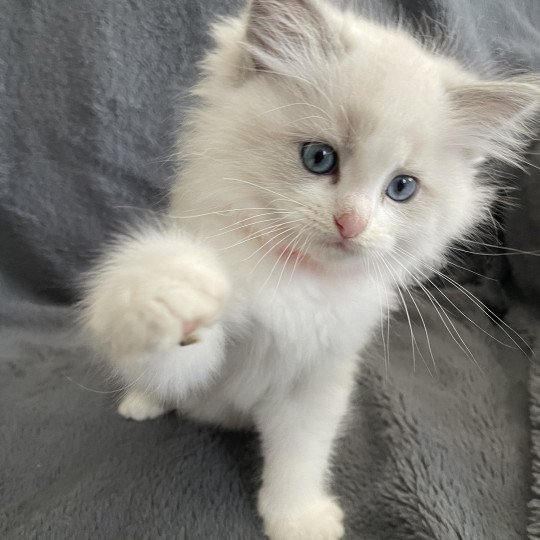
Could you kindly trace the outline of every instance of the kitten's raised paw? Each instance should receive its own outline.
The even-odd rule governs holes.
[[[140,421],[156,418],[166,413],[167,409],[162,405],[149,396],[138,392],[131,392],[124,397],[120,403],[118,409],[118,413],[125,418]]]
[[[338,540],[344,537],[343,512],[339,506],[332,498],[328,497],[320,501],[308,509],[296,515],[283,515],[263,516],[266,534],[270,540]]]
[[[198,327],[211,325],[219,316],[229,293],[229,281],[210,252],[182,238],[151,235],[125,245],[98,269],[90,283],[88,294],[85,301],[84,320],[92,338],[107,348],[109,357],[135,357],[158,348],[178,345],[196,331]]]

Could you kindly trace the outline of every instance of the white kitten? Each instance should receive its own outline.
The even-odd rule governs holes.
[[[107,356],[114,370],[132,388],[118,409],[121,414],[141,421],[176,407],[200,420],[235,427],[254,425],[263,439],[264,467],[259,506],[267,534],[274,540],[335,540],[343,535],[343,514],[329,489],[327,471],[333,442],[346,410],[359,354],[388,307],[393,307],[400,285],[414,284],[443,263],[445,248],[484,220],[498,187],[477,173],[487,157],[516,161],[532,117],[539,104],[539,89],[527,80],[481,81],[452,62],[425,50],[402,30],[381,27],[330,5],[307,0],[255,0],[242,18],[224,21],[214,28],[218,48],[205,59],[203,80],[194,90],[200,102],[177,149],[183,160],[166,225],[137,232],[111,249],[90,279],[83,309],[86,331]],[[183,347],[178,343],[194,334],[199,342]]]

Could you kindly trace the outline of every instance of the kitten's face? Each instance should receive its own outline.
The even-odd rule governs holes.
[[[436,254],[440,245],[458,234],[484,211],[486,191],[475,186],[471,164],[446,136],[447,104],[439,81],[422,76],[395,61],[378,74],[365,61],[364,51],[357,50],[321,68],[320,78],[310,80],[314,87],[302,87],[302,81],[265,77],[254,78],[238,91],[237,106],[242,107],[235,124],[235,171],[226,176],[248,181],[259,186],[226,180],[234,185],[234,192],[247,194],[247,206],[271,209],[288,214],[275,214],[300,237],[282,230],[282,244],[293,242],[319,261],[343,260],[365,256],[383,255],[403,250],[407,252]]]
[[[261,220],[251,219],[248,233],[262,231],[261,240],[272,239],[279,250],[301,252],[324,264],[346,264],[366,260],[403,269],[419,258],[437,264],[445,247],[485,217],[496,187],[475,180],[475,165],[489,153],[480,128],[470,127],[471,120],[495,130],[518,111],[500,104],[505,94],[498,93],[491,113],[481,100],[468,99],[457,90],[476,80],[448,61],[429,54],[405,34],[346,16],[329,7],[316,7],[307,1],[267,2],[253,2],[247,24],[221,28],[221,50],[208,61],[211,79],[199,92],[212,106],[200,115],[203,138],[198,144],[212,147],[212,157],[206,166],[219,172],[217,193],[225,206],[262,209],[244,215],[261,214]],[[460,111],[458,98],[471,108]],[[237,44],[243,37],[247,51]]]

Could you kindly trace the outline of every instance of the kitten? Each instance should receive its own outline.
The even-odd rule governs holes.
[[[253,0],[243,17],[222,21],[213,30],[218,47],[205,58],[203,78],[194,91],[199,103],[177,148],[183,160],[167,220],[159,227],[142,228],[112,247],[91,275],[83,305],[84,327],[130,390],[119,406],[120,415],[138,420],[153,418],[175,407],[195,419],[232,427],[254,426],[261,435],[264,467],[258,506],[267,535],[274,540],[334,540],[344,536],[343,514],[329,487],[328,469],[333,443],[347,408],[360,353],[389,305],[395,305],[400,285],[413,285],[444,262],[445,248],[487,219],[490,202],[498,195],[498,185],[479,174],[487,158],[516,162],[540,101],[540,92],[532,79],[480,80],[453,61],[426,50],[402,30],[380,26],[326,3],[309,0]]]

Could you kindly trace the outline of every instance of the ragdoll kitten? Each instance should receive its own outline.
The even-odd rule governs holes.
[[[195,419],[231,427],[254,426],[261,435],[264,464],[258,507],[268,536],[274,540],[334,540],[344,535],[343,514],[329,487],[328,470],[332,446],[348,404],[360,353],[386,311],[400,296],[398,285],[411,285],[443,263],[445,249],[485,219],[498,186],[477,173],[488,158],[516,161],[540,98],[536,85],[523,79],[484,82],[451,61],[426,50],[402,30],[382,27],[325,3],[307,0],[253,0],[245,15],[215,26],[216,49],[205,58],[203,79],[195,89],[199,104],[177,149],[183,160],[167,220],[159,227],[142,228],[112,246],[91,277],[83,304],[85,328],[129,390],[118,408],[121,415],[138,420],[153,418],[175,407]]]

